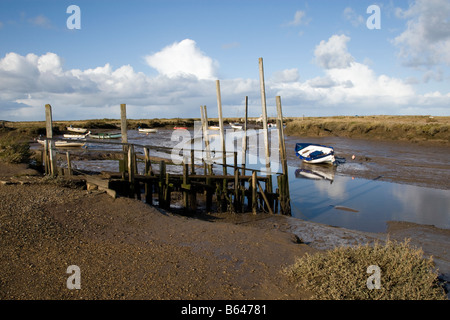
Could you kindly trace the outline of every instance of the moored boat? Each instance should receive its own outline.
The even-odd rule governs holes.
[[[68,128],[67,126],[67,130],[73,132],[81,133],[85,133],[89,130],[88,129],[82,128],[72,127],[72,126],[71,124]]]
[[[307,163],[311,163],[315,164],[322,163],[329,163],[334,164],[336,160],[334,154],[334,148],[332,147],[317,144],[303,143],[297,143],[295,147],[295,153],[298,158]]]
[[[139,132],[144,133],[155,133],[159,130],[158,129],[152,128],[140,128],[139,126],[138,130]]]
[[[238,123],[233,123],[229,125],[233,128],[233,129],[240,130],[244,127],[240,124]]]
[[[172,129],[177,130],[187,130],[187,127],[180,127],[176,126]]]
[[[90,131],[85,134],[65,134],[62,136],[66,139],[86,139],[86,138],[90,133]]]
[[[55,146],[58,147],[82,147],[86,144],[84,142],[72,141],[60,140],[56,140],[55,142]],[[39,140],[38,138],[37,142],[43,145],[45,145],[45,140]]]
[[[91,138],[96,139],[118,139],[122,137],[121,133],[91,133],[90,136]]]

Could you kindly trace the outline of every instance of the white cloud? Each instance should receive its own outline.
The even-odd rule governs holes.
[[[295,12],[294,19],[287,24],[293,26],[298,26],[298,25],[307,23],[304,18],[305,18],[306,14],[304,11],[299,10]]]
[[[294,69],[287,69],[280,71],[278,71],[274,72],[273,77],[272,77],[275,82],[293,82],[298,81],[299,77],[299,73],[297,68],[292,68]]]
[[[393,42],[399,49],[399,55],[405,62],[405,64],[413,67],[424,66],[431,67],[442,63],[450,65],[450,36],[450,2],[447,0],[417,0],[405,10],[397,9],[396,13],[398,17],[407,19],[406,30],[394,39]]]
[[[346,68],[350,66],[350,63],[354,61],[354,59],[348,51],[346,43],[351,39],[344,35],[334,35],[327,40],[329,41],[322,40],[319,45],[317,45],[314,52],[317,64],[322,67],[326,69],[341,68]]]
[[[211,58],[207,56],[196,46],[196,42],[190,39],[186,39],[179,42],[173,43],[173,44],[164,48],[160,51],[154,54],[145,57],[147,64],[157,70],[162,75],[164,75],[170,78],[179,77],[194,76],[199,79],[212,79],[216,78],[216,71],[218,64]]]
[[[213,59],[203,54],[192,40],[174,44],[151,56],[151,63],[158,61],[159,75],[151,77],[135,70],[130,64],[114,68],[109,63],[92,69],[64,69],[63,58],[54,53],[47,53],[39,56],[31,53],[24,56],[11,52],[0,58],[0,119],[17,120],[44,120],[44,104],[50,103],[53,107],[54,119],[83,119],[120,117],[119,104],[127,103],[129,118],[199,117],[199,105],[207,105],[209,117],[217,117],[217,106],[215,77],[216,69]],[[283,112],[286,116],[352,114],[422,114],[447,115],[450,102],[450,94],[437,91],[422,95],[415,93],[410,80],[403,80],[383,74],[379,75],[367,64],[356,61],[346,48],[350,38],[343,35],[333,35],[328,39],[320,42],[315,51],[315,59],[323,71],[323,75],[300,81],[298,68],[287,69],[275,72],[266,80],[266,94],[269,114],[275,110],[275,96],[282,96]],[[243,111],[245,95],[249,97],[249,116],[259,116],[261,112],[260,88],[258,74],[255,69],[255,78],[220,79],[221,93],[224,116],[239,116]],[[178,57],[181,51],[198,62],[184,66],[172,61],[177,66],[173,68],[165,64],[172,58]],[[439,77],[440,73],[430,73],[426,75],[431,79]],[[185,45],[188,49],[182,50]]]
[[[31,18],[28,19],[28,22],[36,26],[44,28],[49,28],[51,27],[51,23],[49,19],[43,15],[38,15],[38,16]]]
[[[345,19],[351,23],[354,27],[357,27],[364,24],[364,18],[360,15],[356,14],[356,12],[350,7],[346,7],[343,12],[344,19]]]

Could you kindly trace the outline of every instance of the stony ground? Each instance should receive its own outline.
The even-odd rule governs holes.
[[[187,218],[160,211],[141,202],[125,198],[114,199],[102,193],[64,187],[57,183],[49,181],[42,183],[40,178],[21,177],[0,185],[0,299],[300,299],[308,296],[296,291],[293,285],[287,284],[281,269],[293,263],[296,257],[316,250],[306,245],[296,243],[296,238],[288,233],[226,223],[216,223]],[[67,289],[67,268],[71,265],[77,265],[81,272],[81,290],[71,290]]]
[[[183,217],[151,207],[139,201],[125,198],[114,199],[102,192],[84,190],[72,184],[40,177],[37,172],[22,165],[16,166],[1,164],[0,172],[0,300],[47,299],[119,299],[212,300],[262,299],[277,300],[308,299],[309,293],[298,291],[281,271],[303,255],[339,245],[352,245],[386,238],[387,234],[370,234],[332,227],[281,216],[215,215],[208,221]],[[450,231],[427,226],[399,223],[390,225],[389,236],[395,239],[412,238],[412,243],[424,248],[425,254],[434,256],[442,273],[448,278],[450,274]],[[79,266],[81,274],[81,290],[68,290],[67,281],[70,276],[66,269],[72,265]],[[296,237],[291,232],[292,228],[302,233]],[[307,244],[299,243],[299,237]]]

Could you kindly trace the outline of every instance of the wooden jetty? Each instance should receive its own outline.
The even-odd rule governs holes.
[[[126,111],[126,105],[121,103],[121,142],[97,140],[96,143],[120,145],[122,150],[108,152],[113,160],[119,160],[119,171],[91,174],[85,171],[76,170],[72,166],[72,157],[83,158],[89,154],[89,149],[81,151],[56,149],[52,129],[52,108],[48,103],[45,107],[47,133],[42,158],[46,174],[54,176],[63,175],[72,179],[80,179],[86,182],[88,189],[93,188],[104,190],[113,197],[124,196],[138,199],[165,209],[181,208],[185,213],[194,213],[199,210],[226,212],[261,212],[291,214],[288,176],[280,97],[276,97],[277,107],[277,125],[282,172],[272,173],[269,168],[264,172],[246,166],[247,139],[248,97],[245,98],[245,116],[242,157],[242,164],[238,166],[238,155],[237,151],[227,152],[225,148],[220,92],[220,83],[218,79],[216,85],[219,116],[221,150],[216,152],[222,153],[222,161],[218,163],[212,160],[209,151],[208,122],[206,106],[201,106],[202,132],[205,139],[205,150],[195,150],[191,144],[190,155],[182,160],[180,173],[170,173],[166,166],[174,164],[170,159],[152,159],[151,154],[155,149],[161,150],[165,147],[128,143]],[[266,158],[269,151],[266,122],[264,126],[264,138],[266,145]],[[195,160],[195,154],[199,151],[207,156]],[[277,187],[273,192],[272,177],[276,175]],[[233,154],[233,164],[227,163],[227,155]],[[261,74],[261,87],[263,91],[262,60],[260,60]],[[265,94],[262,90],[263,111],[265,109]],[[265,119],[266,112],[262,112]],[[268,160],[266,165],[271,166]]]

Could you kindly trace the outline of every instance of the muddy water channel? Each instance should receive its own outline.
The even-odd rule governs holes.
[[[387,227],[386,222],[391,220],[412,222],[450,229],[450,148],[439,146],[423,146],[410,143],[370,141],[334,137],[322,138],[307,138],[288,136],[286,140],[286,149],[288,158],[292,216],[301,219],[356,230],[374,232],[385,232]],[[295,156],[294,147],[297,142],[317,143],[334,147],[336,155],[340,161],[337,166],[323,165],[308,165],[303,163]],[[180,147],[183,137],[177,135],[174,139],[174,130],[160,129],[157,133],[145,134],[129,129],[128,136],[129,142],[144,145],[168,147]],[[252,139],[247,162],[252,162],[251,167],[259,169],[265,168],[264,151],[264,141],[261,133],[257,138]],[[81,169],[88,169],[96,171],[118,171],[118,160],[94,160],[92,161],[74,161],[74,165]],[[95,151],[121,150],[121,145],[109,146],[91,141],[82,152]],[[277,163],[278,145],[273,143],[271,152],[276,171],[280,172],[281,168]],[[164,150],[153,150],[151,155],[164,158],[171,158],[171,154]],[[240,138],[234,144],[237,151],[241,150]],[[275,134],[269,136],[273,141],[278,138]],[[205,147],[201,145],[194,145],[195,149]],[[229,157],[231,163],[234,157]],[[174,171],[181,170],[174,167]],[[190,131],[192,138],[194,133]]]

